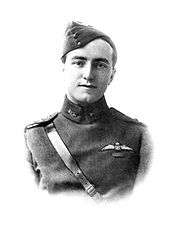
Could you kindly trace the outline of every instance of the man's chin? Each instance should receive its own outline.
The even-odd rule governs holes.
[[[93,103],[95,99],[93,97],[87,96],[88,97],[79,98],[78,97],[77,102],[83,105],[85,105]]]
[[[71,101],[75,103],[83,105],[83,106],[86,105],[93,103],[99,99],[95,99],[97,98],[93,96],[88,94],[89,95],[85,95],[74,97],[76,98],[71,97],[67,97],[70,98]]]

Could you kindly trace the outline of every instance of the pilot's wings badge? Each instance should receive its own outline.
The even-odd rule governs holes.
[[[119,151],[124,150],[132,151],[133,149],[125,145],[121,145],[119,142],[115,142],[117,143],[107,145],[101,149],[103,150],[101,151],[110,150],[115,150]]]

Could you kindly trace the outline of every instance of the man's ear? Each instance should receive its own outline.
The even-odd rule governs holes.
[[[110,85],[113,79],[116,72],[116,69],[114,68],[110,77],[110,79],[108,83],[108,85]]]

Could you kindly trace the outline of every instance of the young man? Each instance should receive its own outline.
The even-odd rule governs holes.
[[[105,34],[97,30],[90,26],[86,26],[80,23],[72,22],[66,29],[62,58],[63,64],[63,72],[67,81],[67,90],[63,106],[60,112],[51,117],[46,120],[35,123],[26,127],[25,132],[26,141],[29,152],[29,160],[41,186],[51,192],[62,190],[80,190],[84,189],[90,196],[96,196],[101,198],[124,193],[133,188],[136,178],[139,173],[145,172],[147,166],[149,150],[146,134],[146,127],[141,123],[126,116],[113,108],[109,108],[106,102],[104,95],[107,88],[112,81],[115,73],[115,66],[117,58],[117,54],[115,46],[112,40]]]

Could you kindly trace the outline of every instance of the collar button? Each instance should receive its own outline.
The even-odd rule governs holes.
[[[90,117],[94,117],[94,113],[90,113],[89,115]]]

